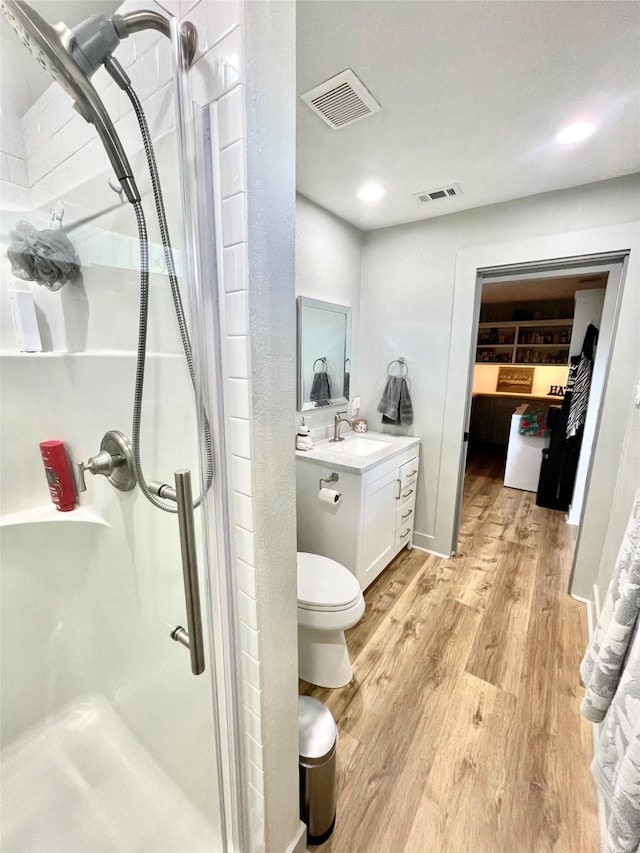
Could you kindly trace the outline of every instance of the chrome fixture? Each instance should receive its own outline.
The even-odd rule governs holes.
[[[125,90],[131,83],[125,71],[113,55],[121,40],[140,30],[155,29],[170,37],[170,22],[158,13],[141,11],[107,17],[100,15],[91,16],[72,30],[61,22],[53,27],[23,0],[4,0],[1,4],[3,13],[24,44],[41,66],[46,69],[73,99],[75,108],[86,121],[94,125],[128,200],[133,203],[141,200],[126,154],[109,115],[90,78],[102,64],[120,87]],[[188,63],[192,61],[197,45],[197,33],[192,24],[185,24],[182,30],[183,47]]]
[[[334,437],[329,441],[335,442],[344,441],[344,437],[340,435],[340,423],[347,423],[353,429],[353,425],[352,421],[346,418],[342,418],[341,415],[346,414],[346,410],[341,412],[336,412],[334,419]]]
[[[339,476],[336,472],[332,472],[328,478],[320,478],[319,483],[319,490],[322,490],[323,486],[322,484],[324,483],[328,484],[340,481],[339,480]]]
[[[0,0],[2,11],[26,47],[73,99],[75,108],[86,121],[94,125],[109,157],[117,178],[136,215],[140,250],[140,294],[139,327],[133,408],[132,441],[133,470],[141,492],[155,507],[170,513],[177,512],[175,505],[159,498],[147,484],[141,464],[140,441],[148,317],[149,285],[148,237],[146,219],[130,164],[106,109],[89,78],[102,64],[131,101],[140,129],[150,176],[174,308],[191,381],[195,388],[195,373],[190,338],[181,298],[158,171],[150,133],[142,105],[126,73],[113,54],[121,39],[145,29],[154,29],[170,37],[171,29],[169,20],[155,12],[141,10],[108,18],[99,14],[87,19],[72,30],[62,23],[51,26],[23,0]],[[206,491],[210,488],[213,478],[213,452],[211,432],[207,414],[201,407],[197,417],[202,430],[206,456]],[[191,23],[182,26],[180,45],[185,63],[190,64],[197,48],[197,32]],[[197,497],[195,507],[203,498]]]
[[[151,492],[161,498],[175,502],[177,507],[187,619],[188,631],[181,626],[176,626],[171,632],[170,637],[190,650],[192,674],[199,675],[205,670],[204,644],[199,591],[197,555],[191,482],[191,474],[189,470],[178,470],[174,472],[175,488],[163,483],[155,482],[148,483]]]
[[[106,476],[109,482],[118,490],[127,491],[133,489],[136,484],[136,478],[133,463],[133,454],[131,442],[125,434],[118,430],[110,430],[104,435],[100,445],[100,452],[89,458],[86,463],[82,461],[77,463],[78,483],[79,492],[87,491],[85,472],[89,470],[90,474]]]

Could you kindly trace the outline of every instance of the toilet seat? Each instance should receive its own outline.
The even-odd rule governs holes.
[[[307,611],[332,613],[348,610],[358,603],[362,595],[358,581],[352,573],[342,565],[327,557],[298,551],[297,558],[297,588],[298,608]]]

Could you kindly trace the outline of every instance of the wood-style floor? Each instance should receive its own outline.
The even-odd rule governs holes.
[[[301,682],[301,690],[327,703],[339,725],[337,825],[333,837],[315,850],[334,853],[592,853],[599,851],[596,798],[589,769],[592,746],[590,725],[578,713],[582,690],[578,670],[587,639],[585,608],[566,594],[574,542],[563,513],[536,507],[534,494],[502,487],[502,457],[483,455],[471,459],[467,472],[459,554],[451,559],[436,558],[415,550],[402,552],[365,593],[366,611],[363,620],[346,635],[355,671],[352,684],[338,690],[322,689]]]

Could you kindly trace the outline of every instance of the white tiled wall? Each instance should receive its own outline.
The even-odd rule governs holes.
[[[81,118],[73,107],[71,98],[54,83],[26,113],[22,121],[27,175],[29,184],[43,203],[47,202],[90,179],[98,172],[109,168],[108,159],[93,127]],[[171,76],[170,44],[158,32],[142,33],[123,41],[117,52],[118,59],[125,68],[139,97],[143,102],[152,137],[157,138],[175,125]],[[93,83],[108,109],[118,134],[129,157],[142,147],[138,125],[129,99],[102,68],[93,76]],[[141,4],[125,3],[123,9],[134,8]]]
[[[19,119],[13,120],[3,116],[0,125],[0,180],[19,186],[27,187],[28,183],[23,140]]]
[[[242,54],[243,38],[240,2],[233,0],[201,0],[182,16],[197,25],[203,54],[192,70],[195,99],[202,104],[216,101],[223,243],[221,289],[225,343],[224,364],[231,479],[235,573],[243,698],[244,733],[250,815],[251,849],[257,851],[265,850],[261,647],[260,642],[260,617],[256,579],[253,462],[251,435],[251,407],[247,256],[247,227],[244,89]]]
[[[245,731],[245,747],[252,852],[265,849],[260,617],[256,583],[251,429],[250,356],[248,329],[247,227],[242,7],[239,0],[169,0],[162,5],[198,26],[199,48],[191,74],[195,101],[202,105],[216,103],[223,242],[221,289],[223,308],[225,397],[231,465],[233,536]],[[52,85],[23,118],[21,131],[10,128],[2,133],[2,173],[33,188],[36,204],[46,205],[103,171],[111,177],[108,160],[93,128],[74,111],[70,98],[56,85]],[[174,121],[169,44],[158,33],[141,33],[123,42],[117,53],[145,107],[153,138],[172,128]],[[128,99],[102,69],[92,79],[107,107],[129,158],[142,147],[138,127]],[[127,0],[122,9],[131,9],[150,4]]]

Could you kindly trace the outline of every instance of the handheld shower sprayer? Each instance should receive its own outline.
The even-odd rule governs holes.
[[[90,78],[102,64],[132,103],[139,125],[151,180],[152,192],[159,224],[175,314],[191,381],[195,390],[195,371],[189,334],[181,298],[158,171],[151,137],[142,105],[126,72],[113,54],[122,39],[142,30],[153,29],[171,37],[170,21],[153,11],[139,11],[108,17],[97,15],[87,19],[72,30],[63,23],[51,26],[23,0],[0,0],[1,9],[27,49],[73,99],[75,108],[86,121],[94,125],[118,179],[136,215],[140,250],[140,312],[133,408],[132,441],[132,463],[141,493],[156,507],[170,513],[177,513],[176,503],[167,503],[145,478],[141,462],[140,445],[148,320],[149,284],[149,265],[147,226],[140,195],[130,164],[110,117]],[[210,425],[206,411],[200,406],[198,417],[206,451],[205,493],[213,482],[213,449]],[[191,23],[185,23],[180,30],[183,58],[190,66],[197,48],[197,31]],[[194,507],[200,504],[202,496],[195,500]]]
[[[90,17],[71,30],[62,22],[53,27],[23,0],[2,0],[0,5],[5,16],[25,46],[44,69],[48,71],[74,101],[74,107],[85,120],[94,125],[117,177],[130,203],[140,202],[140,196],[129,162],[117,133],[105,107],[90,79],[102,64],[120,87],[125,90],[132,85],[128,76],[113,54],[121,40],[136,32],[146,29],[154,29],[170,37],[169,21],[160,14],[150,11],[139,11],[108,17],[97,15]],[[183,48],[187,63],[191,63],[197,47],[197,33],[192,24],[186,23],[182,29]]]

